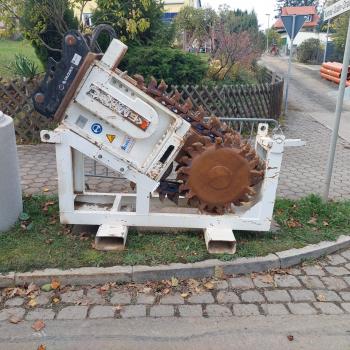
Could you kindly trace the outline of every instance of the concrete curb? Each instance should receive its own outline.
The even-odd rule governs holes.
[[[336,251],[350,247],[350,236],[341,236],[334,242],[323,242],[298,249],[292,249],[268,255],[264,257],[244,258],[237,258],[235,261],[225,262],[215,259],[208,260],[191,264],[180,264],[160,265],[152,267],[146,266],[118,266],[103,268],[89,267],[66,270],[52,269],[48,269],[22,273],[11,272],[5,275],[0,274],[0,288],[25,285],[32,282],[38,285],[42,285],[49,282],[53,278],[58,278],[62,284],[78,285],[101,284],[108,282],[143,282],[151,280],[157,280],[170,279],[171,277],[184,278],[201,278],[214,276],[216,273],[233,274],[242,274],[267,271],[272,269],[285,268],[296,265],[307,259],[313,259],[333,253]]]

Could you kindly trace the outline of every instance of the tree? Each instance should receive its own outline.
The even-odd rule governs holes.
[[[318,7],[319,3],[319,0],[278,0],[276,1],[277,9],[280,11],[281,8],[284,7],[306,6],[314,6]]]
[[[348,26],[350,13],[347,13],[340,16],[335,19],[332,25],[332,29],[334,30],[334,34],[332,34],[332,39],[334,43],[336,48],[342,56],[344,53]]]
[[[97,0],[97,8],[93,14],[93,20],[95,24],[106,23],[113,26],[120,40],[126,43],[146,44],[153,40],[164,27],[164,23],[162,22],[163,10],[162,12],[163,7],[162,3],[156,0]]]
[[[6,30],[7,34],[9,35],[13,35],[18,29],[18,24],[23,12],[23,6],[24,4],[21,0],[20,2],[16,0],[0,0],[0,21],[4,23]]]
[[[218,21],[218,17],[216,13],[213,9],[209,8],[199,8],[197,9],[190,6],[186,6],[180,10],[179,14],[176,16],[175,23],[178,36],[182,37],[183,41],[183,48],[186,50],[193,46],[194,42],[197,41],[199,46],[203,46],[203,45],[206,40],[210,40],[213,46],[214,40],[214,30],[215,26]]]
[[[243,11],[239,9],[235,10],[231,10],[228,5],[223,5],[219,7],[219,12],[220,24],[224,25],[225,29],[231,33],[236,33],[244,31],[255,32],[255,33],[259,31],[259,28],[257,16],[254,11],[250,12],[246,11]]]
[[[217,48],[213,55],[214,59],[219,61],[219,67],[212,74],[213,79],[217,80],[218,79],[222,80],[226,79],[234,65],[238,63],[247,67],[250,67],[259,56],[261,52],[260,52],[254,37],[248,31],[238,32],[239,33],[226,31],[224,24],[221,24],[217,31]]]
[[[25,37],[30,40],[40,60],[45,64],[48,56],[51,56],[57,60],[60,59],[61,54],[62,40],[65,33],[70,29],[78,29],[78,21],[75,17],[72,7],[73,2],[69,2],[68,0],[25,0],[24,4],[22,17],[20,19],[20,24]]]

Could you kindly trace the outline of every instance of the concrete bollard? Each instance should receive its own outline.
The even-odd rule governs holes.
[[[23,209],[22,200],[22,195],[20,181],[18,161],[14,126],[12,118],[4,114],[0,110],[0,232],[3,232],[9,229],[17,220]]]

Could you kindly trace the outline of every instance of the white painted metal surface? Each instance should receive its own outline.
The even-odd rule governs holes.
[[[291,146],[300,146],[304,144],[301,140],[286,140],[283,135],[277,135],[272,138],[268,136],[268,124],[260,124],[255,146],[259,155],[266,160],[266,175],[261,187],[259,198],[252,204],[236,208],[236,212],[232,214],[220,215],[202,214],[196,209],[181,205],[182,200],[179,207],[166,200],[161,206],[157,194],[153,193],[157,186],[157,182],[151,185],[148,178],[139,173],[126,172],[122,175],[132,179],[137,185],[137,193],[120,193],[114,194],[85,192],[81,194],[76,192],[74,188],[74,180],[77,166],[73,166],[72,149],[77,150],[90,158],[96,159],[118,172],[123,161],[112,156],[97,145],[90,142],[62,126],[53,131],[42,131],[42,141],[56,143],[60,209],[61,222],[67,224],[102,225],[121,225],[127,227],[160,228],[165,227],[170,228],[209,229],[208,242],[212,242],[212,247],[217,248],[216,242],[222,242],[223,232],[227,233],[233,230],[266,231],[270,229],[284,147]],[[234,252],[232,234],[225,248],[225,252]],[[116,240],[120,241],[120,229],[115,231]],[[101,159],[95,156],[101,154]]]
[[[0,232],[8,230],[17,220],[23,209],[22,206],[22,195],[20,181],[16,143],[14,127],[12,118],[4,114],[0,110]]]

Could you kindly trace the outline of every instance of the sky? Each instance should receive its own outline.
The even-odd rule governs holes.
[[[216,9],[222,4],[227,4],[233,9],[237,9],[237,8],[250,11],[254,9],[257,14],[259,23],[262,29],[266,29],[268,25],[268,16],[265,15],[270,13],[270,27],[275,20],[274,17],[278,13],[274,11],[276,7],[276,0],[202,0],[202,6],[207,7],[209,6]]]

